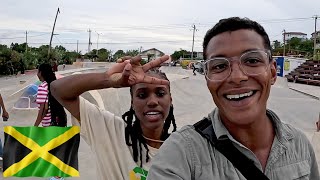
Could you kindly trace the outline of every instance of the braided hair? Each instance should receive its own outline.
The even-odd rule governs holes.
[[[67,119],[66,114],[62,105],[51,95],[50,86],[51,82],[57,79],[53,71],[51,66],[48,64],[41,64],[38,69],[38,70],[41,74],[42,78],[43,76],[44,81],[46,81],[48,85],[48,102],[51,112],[51,121],[54,121],[59,120],[59,124],[65,124],[65,127],[67,123]]]
[[[138,157],[140,160],[140,167],[142,167],[142,147],[143,145],[146,150],[146,162],[148,162],[149,158],[148,154],[149,150],[147,146],[146,140],[143,136],[142,130],[140,125],[140,121],[137,117],[132,107],[132,105],[129,110],[122,115],[122,117],[127,124],[126,128],[125,129],[125,137],[126,143],[127,145],[132,147],[133,154],[133,158],[135,162],[138,162]],[[164,123],[163,131],[161,136],[160,139],[164,141],[165,140],[171,135],[168,131],[172,123],[173,127],[173,131],[172,132],[176,131],[177,126],[176,128],[175,118],[173,112],[173,107],[171,104],[170,108],[169,113]],[[158,75],[163,79],[168,80],[167,76],[164,73],[157,69],[152,69],[147,72],[147,74],[153,74]],[[130,92],[132,97],[132,87],[130,87]],[[134,116],[135,120],[133,122],[133,118]]]

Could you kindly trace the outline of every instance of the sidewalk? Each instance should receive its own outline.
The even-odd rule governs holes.
[[[303,84],[295,83],[288,82],[288,85],[289,89],[296,91],[311,97],[312,98],[319,100],[320,100],[320,88],[319,86],[307,85]]]

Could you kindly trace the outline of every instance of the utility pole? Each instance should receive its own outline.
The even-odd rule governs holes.
[[[317,33],[317,20],[318,16],[316,14],[314,17],[315,21],[315,25],[314,38],[313,36],[314,40],[314,48],[313,57],[315,60],[316,56],[316,47]]]
[[[78,48],[79,41],[77,39],[77,53],[79,53]]]
[[[286,39],[285,38],[286,32],[284,28],[283,33],[283,41],[284,45],[283,50],[283,56],[285,56],[285,49]]]
[[[197,30],[195,25],[192,26],[193,30],[193,35],[192,48],[191,60],[193,60],[193,54],[194,52],[193,53],[194,45],[194,41],[195,31],[198,31],[198,28]]]
[[[96,55],[98,55],[98,49],[99,37],[101,34],[100,32],[100,34],[97,32],[96,32],[98,36],[97,41],[97,46]]]
[[[88,53],[90,53],[91,49],[91,43],[92,45],[91,40],[91,29],[88,30],[89,34],[89,38],[88,49]]]
[[[51,49],[53,34],[54,36],[54,31],[57,18],[57,17],[60,12],[59,8],[58,6],[57,13],[56,14],[54,23],[51,35],[49,47],[48,52],[48,57],[49,57]]]
[[[27,52],[28,43],[27,40],[27,36],[28,32],[26,30],[26,48],[25,52]]]

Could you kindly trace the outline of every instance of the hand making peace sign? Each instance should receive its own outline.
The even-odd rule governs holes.
[[[117,64],[116,64],[109,69],[106,73],[110,80],[112,81],[113,87],[117,88],[122,87],[127,87],[140,83],[162,84],[164,85],[170,83],[166,80],[160,79],[153,77],[149,76],[144,72],[146,72],[150,69],[160,66],[160,64],[168,60],[170,56],[166,55],[151,61],[143,65],[140,64],[141,60],[142,60],[140,56],[130,57],[132,56],[126,56],[117,60]]]

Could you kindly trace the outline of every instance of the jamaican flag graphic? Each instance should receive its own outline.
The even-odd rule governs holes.
[[[77,155],[79,146],[80,138],[79,134],[80,130],[78,126],[66,127],[58,127],[54,126],[50,127],[22,127],[6,126],[4,129],[5,136],[3,160],[3,176],[7,177],[11,176],[22,177],[34,176],[39,177],[48,177],[57,176],[64,177],[79,176],[78,167],[78,159]]]

